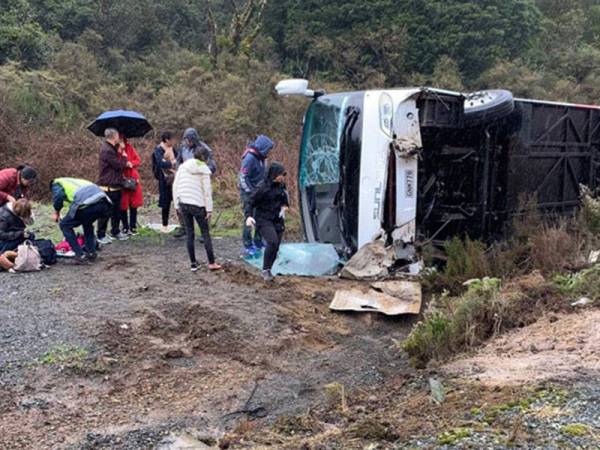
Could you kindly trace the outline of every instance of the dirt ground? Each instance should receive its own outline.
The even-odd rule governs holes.
[[[510,332],[492,341],[472,357],[462,357],[444,367],[450,375],[458,375],[494,386],[519,385],[533,382],[570,380],[582,377],[600,374],[600,310],[594,309],[575,314],[565,315],[549,314],[530,326]]]
[[[570,314],[551,312],[535,323],[493,339],[487,346],[446,364],[419,371],[412,368],[399,346],[417,318],[388,318],[375,314],[339,314],[327,309],[336,289],[354,285],[336,278],[317,279],[283,278],[268,286],[238,258],[238,239],[216,239],[216,252],[226,268],[218,273],[189,271],[183,240],[151,234],[106,247],[97,263],[84,267],[63,262],[44,272],[24,275],[0,274],[0,449],[298,449],[531,448],[600,448],[599,311],[592,306]],[[443,399],[432,396],[432,383],[442,383]]]
[[[42,273],[19,275],[0,273],[0,448],[154,448],[171,432],[188,428],[204,434],[210,443],[248,419],[270,420],[303,412],[325,396],[324,385],[338,382],[349,389],[378,385],[391,374],[411,370],[394,343],[409,332],[412,320],[332,313],[327,308],[337,286],[349,284],[335,279],[280,278],[273,286],[266,285],[237,258],[238,240],[224,239],[216,241],[217,254],[225,264],[223,272],[189,272],[183,241],[169,237],[146,236],[108,246],[94,265],[83,267],[63,262]]]

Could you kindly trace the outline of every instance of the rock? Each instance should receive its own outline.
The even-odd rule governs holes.
[[[432,397],[436,403],[441,404],[445,399],[445,391],[443,386],[441,382],[434,378],[429,378],[429,385]]]

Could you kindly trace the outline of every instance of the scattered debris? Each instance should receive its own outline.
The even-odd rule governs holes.
[[[588,259],[588,263],[591,264],[595,264],[599,261],[600,257],[600,250],[595,250],[591,251],[589,256]]]
[[[592,302],[594,301],[587,297],[583,297],[578,300],[574,302],[571,303],[571,306],[575,307],[580,306],[584,306],[594,303]]]
[[[334,246],[330,244],[289,243],[281,245],[276,262],[273,267],[272,272],[276,275],[319,276],[324,276],[333,275],[337,273],[342,263]],[[247,263],[259,269],[262,269],[263,263],[263,252],[253,256],[248,256],[244,258]]]
[[[364,246],[349,260],[340,273],[340,277],[354,280],[382,278],[389,276],[389,269],[395,264],[396,256],[393,247],[386,248],[385,243],[382,238],[371,242]]]
[[[420,283],[408,281],[386,281],[372,284],[368,292],[364,293],[357,289],[343,290],[337,291],[333,300],[330,305],[330,309],[340,311],[379,312],[388,315],[413,314],[419,314],[421,307],[422,296]]]
[[[433,399],[437,404],[441,404],[445,400],[445,396],[446,396],[444,387],[442,383],[438,380],[434,378],[429,378],[429,384],[431,395]]]

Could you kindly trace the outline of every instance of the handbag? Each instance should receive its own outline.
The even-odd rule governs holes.
[[[13,269],[17,272],[33,272],[42,270],[43,264],[42,259],[37,248],[28,240],[17,247],[17,257],[16,257]]]
[[[122,184],[122,186],[125,190],[129,190],[134,191],[137,189],[137,181],[135,178],[129,177],[124,177]]]

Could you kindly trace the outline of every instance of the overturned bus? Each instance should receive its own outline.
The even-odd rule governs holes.
[[[328,94],[309,90],[307,80],[284,80],[275,87],[280,95],[304,95],[313,99],[305,115],[299,162],[300,207],[306,239],[310,242],[332,243],[349,256],[378,236],[384,235],[399,256],[403,254],[410,260],[416,246],[425,242],[440,242],[454,235],[468,235],[473,238],[490,239],[502,235],[510,218],[518,212],[520,199],[525,196],[537,198],[539,210],[545,213],[570,214],[578,207],[580,184],[595,188],[599,181],[600,145],[600,107],[513,98],[509,91],[495,90],[465,95],[460,93],[430,88],[390,89]]]

